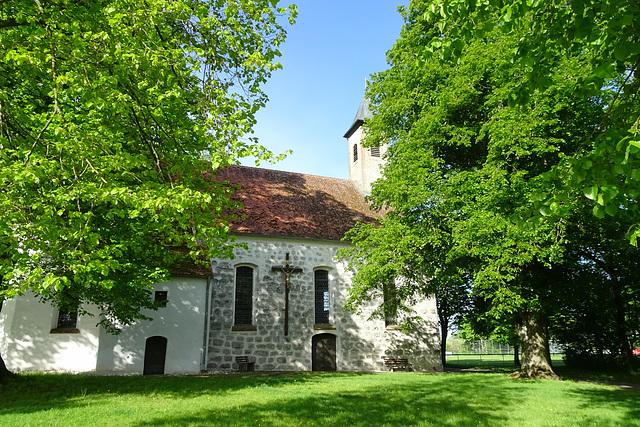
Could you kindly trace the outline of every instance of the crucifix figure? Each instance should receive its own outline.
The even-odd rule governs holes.
[[[301,268],[299,268],[290,266],[289,255],[287,251],[286,256],[286,265],[283,267],[272,267],[272,271],[282,271],[285,275],[285,305],[284,328],[284,335],[287,336],[288,334],[289,304],[290,282],[291,274],[303,272]]]

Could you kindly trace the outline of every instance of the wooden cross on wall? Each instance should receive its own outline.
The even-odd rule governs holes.
[[[296,273],[301,273],[303,269],[299,268],[290,266],[289,254],[287,251],[286,256],[286,263],[284,267],[272,267],[272,271],[279,271],[285,273],[285,306],[284,329],[284,335],[287,336],[288,334],[289,306],[289,302],[290,282],[291,274]]]

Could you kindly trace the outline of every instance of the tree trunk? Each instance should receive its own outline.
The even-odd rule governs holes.
[[[513,347],[514,351],[514,364],[515,366],[519,366],[520,364],[519,349],[521,348],[517,345],[516,345]]]
[[[610,291],[613,297],[614,309],[615,332],[619,355],[619,362],[620,368],[627,370],[631,370],[632,351],[629,340],[627,335],[625,302],[622,296],[622,290],[619,282],[615,276],[610,275],[611,281]]]
[[[8,379],[13,376],[14,376],[14,374],[10,372],[7,368],[0,352],[0,383],[4,383]],[[0,299],[0,314],[2,311],[3,301],[4,301],[1,297]],[[1,285],[1,281],[0,279],[0,283]]]
[[[553,371],[550,360],[548,348],[548,340],[547,325],[543,318],[539,313],[531,312],[521,313],[521,324],[518,328],[518,336],[522,346],[521,369],[515,376],[521,378],[541,379],[545,378],[552,379],[557,379],[557,375]]]
[[[0,355],[0,383],[4,383],[5,382],[10,378],[14,376],[14,374],[7,369],[4,361],[1,354]]]
[[[446,318],[443,322],[443,318],[441,318],[440,321],[441,336],[440,347],[440,352],[442,367],[443,371],[446,364],[446,348],[448,329],[448,321]]]

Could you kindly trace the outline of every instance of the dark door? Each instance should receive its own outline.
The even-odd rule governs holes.
[[[164,374],[165,360],[166,356],[167,338],[160,336],[153,336],[146,340],[144,359],[144,368],[143,375],[149,375]]]
[[[336,336],[332,334],[319,334],[312,337],[312,371],[337,371],[336,358]]]

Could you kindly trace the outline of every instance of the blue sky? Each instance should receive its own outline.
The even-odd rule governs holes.
[[[264,88],[270,100],[266,107],[258,112],[254,134],[264,146],[278,154],[289,149],[295,151],[286,160],[273,165],[261,161],[260,167],[348,179],[348,167],[346,141],[343,137],[353,120],[364,92],[365,80],[372,73],[386,69],[386,54],[399,36],[402,20],[396,5],[409,3],[402,0],[292,0],[281,4],[296,3],[299,13],[296,25],[288,27],[288,37],[281,49],[283,69],[275,72]],[[246,159],[241,164],[254,165],[254,160]]]

